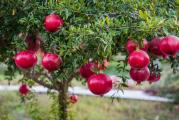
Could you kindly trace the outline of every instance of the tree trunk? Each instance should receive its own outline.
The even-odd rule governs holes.
[[[64,84],[62,84],[58,92],[58,96],[59,108],[59,120],[68,120],[68,110],[67,112],[68,104],[68,100],[67,102],[68,98],[68,94],[67,96],[68,90],[68,84],[66,83]]]

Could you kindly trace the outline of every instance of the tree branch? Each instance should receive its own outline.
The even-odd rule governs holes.
[[[42,80],[37,79],[39,78],[34,78],[33,80],[40,85],[41,85],[48,88],[49,89],[53,89],[57,90],[57,88],[52,85],[49,84]]]
[[[49,75],[45,74],[45,73],[43,74],[43,73],[34,73],[34,68],[33,71],[32,71],[33,73],[32,74],[29,74],[29,72],[25,74],[32,79],[34,81],[40,85],[44,86],[45,87],[49,89],[54,89],[54,90],[58,90],[57,87],[55,87],[55,85],[52,84],[49,84],[42,79],[39,79],[40,78],[40,76],[44,76],[49,79],[49,81],[51,81],[51,77]],[[33,75],[32,74],[33,74]]]

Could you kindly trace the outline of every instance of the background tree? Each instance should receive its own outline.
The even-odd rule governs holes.
[[[80,66],[86,63],[91,59],[102,64],[105,59],[110,61],[114,55],[119,53],[127,58],[127,54],[124,48],[128,38],[132,38],[141,46],[143,46],[143,39],[151,40],[154,36],[165,36],[169,34],[179,36],[178,9],[178,0],[105,0],[101,1],[91,0],[0,0],[0,61],[7,65],[7,69],[6,74],[9,81],[12,80],[15,75],[16,71],[24,75],[20,81],[24,82],[33,81],[48,88],[50,93],[52,89],[58,91],[58,107],[59,111],[58,116],[58,120],[68,120],[68,93],[67,91],[70,84],[73,79],[80,80],[82,79],[78,73]],[[42,68],[40,63],[32,69],[28,71],[24,71],[20,70],[15,66],[13,58],[18,52],[29,48],[26,40],[29,36],[33,37],[34,42],[39,41],[38,54],[39,61],[44,53],[49,52],[58,54],[64,62],[58,70],[50,73]],[[58,32],[47,32],[44,28],[44,17],[52,13],[59,14],[64,21],[64,25],[60,28]],[[122,73],[127,70],[127,59],[120,59],[118,68],[120,77],[123,78],[123,83],[119,83],[125,86],[126,76]],[[170,58],[166,60],[171,62],[173,69],[177,67],[177,59]],[[155,60],[156,56],[151,56],[151,60]]]

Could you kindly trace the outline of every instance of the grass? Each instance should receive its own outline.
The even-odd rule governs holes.
[[[71,105],[70,112],[71,110],[74,117],[74,120],[179,120],[179,110],[176,110],[172,104],[161,103],[157,102],[142,101],[130,100],[124,100],[124,99],[117,101],[116,99],[113,103],[112,100],[108,98],[94,97],[80,96],[79,101],[77,104]],[[0,93],[0,120],[32,120],[32,119],[26,109],[26,105],[21,103],[17,93],[12,93],[7,92],[9,93]],[[44,120],[48,120],[49,111],[51,103],[52,102],[47,95],[42,94],[38,94],[39,108],[40,112],[40,116],[44,116]],[[170,68],[165,66],[163,74],[162,72],[162,78],[160,82],[154,85],[156,87],[165,85],[164,83],[166,78],[170,73],[171,75],[171,70],[166,73],[166,71]],[[0,75],[0,84],[7,84],[8,83],[3,74],[1,74]],[[146,82],[141,86],[133,87],[136,89],[152,87]],[[15,81],[14,79],[12,84],[16,84],[18,83],[18,79],[22,77],[22,76],[17,75]],[[77,81],[73,81],[72,85],[76,85],[81,86],[81,83]],[[113,70],[112,65],[108,72],[109,74],[110,72],[115,73]],[[2,71],[0,71],[0,73],[2,73]],[[40,119],[36,119],[34,120],[38,120]]]
[[[174,105],[155,102],[141,101],[127,100],[123,100],[117,101],[116,99],[113,103],[112,100],[108,98],[94,97],[80,96],[79,101],[77,104],[71,105],[70,111],[73,111],[74,120],[178,120],[179,116],[179,111],[175,110],[173,106]],[[20,100],[16,93],[0,93],[0,120],[27,120],[31,120],[28,114],[25,109],[24,104],[20,104]],[[43,94],[44,95],[38,95],[38,99],[40,104],[38,108],[42,110],[41,114],[47,116],[43,119],[47,118],[49,111],[49,106],[51,103],[48,96]],[[9,116],[9,119],[3,119],[6,117],[4,116]]]

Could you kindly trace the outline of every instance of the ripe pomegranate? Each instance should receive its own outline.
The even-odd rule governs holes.
[[[137,49],[137,45],[138,47],[137,42],[136,44],[133,40],[129,39],[125,47],[128,53],[130,54]],[[149,46],[148,42],[145,38],[143,43],[144,45],[144,47],[139,49],[146,51],[147,51],[149,47]]]
[[[79,99],[77,95],[71,95],[70,98],[70,102],[74,104],[78,102],[78,98]]]
[[[160,80],[160,74],[158,74],[155,72],[151,72],[149,77],[148,80],[150,83],[155,82]]]
[[[93,75],[89,78],[87,82],[89,90],[93,93],[97,95],[101,95],[101,96],[105,94],[111,90],[112,88],[112,80],[108,75],[104,74],[95,74]]]
[[[37,62],[37,57],[35,53],[35,52],[28,50],[24,50],[26,51],[22,51],[17,54],[15,58],[15,63],[18,68],[23,69],[29,69],[35,66]]]
[[[145,47],[139,49],[142,49],[140,50],[147,51],[149,47],[149,44],[147,40],[145,38],[143,42],[144,46]]]
[[[160,43],[160,50],[164,53],[171,56],[175,57],[177,52],[178,50],[179,52],[179,38],[175,36],[167,36],[163,38]]]
[[[30,91],[28,85],[24,84],[22,84],[19,89],[19,93],[22,95],[26,96],[29,92]]]
[[[95,67],[95,63],[91,62],[90,62],[86,64],[85,63],[82,67],[81,65],[80,71],[80,75],[85,78],[88,79],[91,75],[95,74],[93,71],[93,70]]]
[[[137,45],[133,40],[129,39],[125,47],[127,51],[129,54],[136,50],[137,46]]]
[[[141,50],[137,50],[133,52],[129,55],[128,59],[128,63],[129,63],[131,67],[136,68],[143,68],[148,66],[150,62],[150,59],[148,55],[145,51]]]
[[[133,80],[137,82],[137,84],[142,84],[140,83],[148,79],[150,75],[150,71],[149,71],[148,67],[146,67],[141,69],[131,68],[130,72],[130,76]]]
[[[163,53],[160,49],[160,46],[161,38],[157,37],[153,39],[152,40],[150,43],[149,48],[152,53],[159,56],[163,56],[165,59],[167,56],[167,55]]]
[[[61,58],[56,54],[48,53],[44,55],[42,59],[42,63],[43,67],[49,71],[50,72],[54,71],[58,69],[62,63],[62,62]]]
[[[55,14],[51,14],[45,17],[44,25],[46,30],[50,32],[54,32],[58,31],[59,27],[60,29],[64,23],[63,19],[59,16]]]

